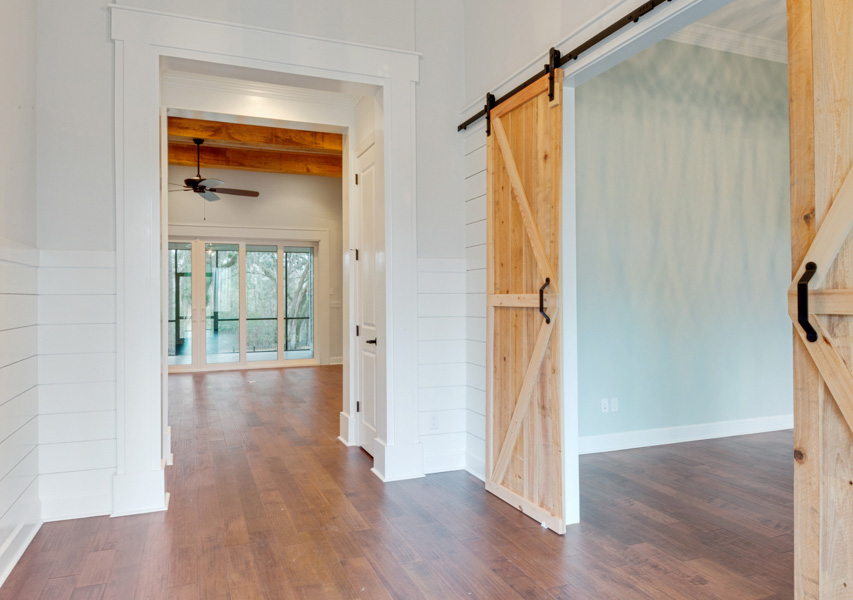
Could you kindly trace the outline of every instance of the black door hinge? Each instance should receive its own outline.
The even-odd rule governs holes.
[[[355,184],[358,185],[359,183],[359,176],[356,172],[355,177]]]
[[[360,334],[360,328],[358,324],[356,327],[356,336],[358,337]]]
[[[360,403],[358,400],[356,406],[356,411],[357,413],[360,412]]]
[[[355,249],[355,260],[358,261],[359,259],[359,250],[357,249]]]

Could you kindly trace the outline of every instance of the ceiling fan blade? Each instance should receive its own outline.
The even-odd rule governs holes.
[[[219,197],[215,194],[208,190],[209,191],[199,192],[199,193],[205,200],[210,201],[215,201],[219,200]]]
[[[192,188],[186,188],[182,189],[177,189],[169,190],[169,193],[176,192],[180,192],[193,191]]]
[[[255,197],[259,197],[259,192],[247,190],[227,188],[211,188],[210,191],[225,194],[241,196]]]
[[[200,187],[210,188],[214,188],[219,186],[225,183],[221,180],[210,178],[212,179],[204,179],[195,184]]]

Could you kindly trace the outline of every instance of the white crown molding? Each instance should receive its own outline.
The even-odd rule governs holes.
[[[222,92],[244,96],[255,96],[287,101],[329,105],[350,108],[354,107],[357,101],[355,97],[346,94],[257,82],[253,82],[201,74],[175,71],[166,71],[161,76],[161,81],[165,85]]]
[[[787,63],[787,47],[786,43],[759,36],[737,32],[701,23],[694,23],[675,33],[668,38],[673,41],[775,62],[780,63]]]
[[[342,40],[263,27],[240,24],[164,11],[155,10],[121,4],[113,2],[107,4],[107,8],[164,17],[189,20],[196,22],[233,27],[238,27],[242,29],[300,38],[307,40],[323,42],[330,42],[355,47],[392,52],[420,57],[422,53],[417,51]]]

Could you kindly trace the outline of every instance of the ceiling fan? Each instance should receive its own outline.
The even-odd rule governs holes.
[[[200,174],[200,146],[204,143],[204,139],[200,138],[194,138],[193,141],[197,147],[197,176],[184,179],[184,189],[178,190],[169,190],[174,192],[183,191],[193,191],[208,201],[216,201],[220,199],[217,193],[223,194],[252,197],[258,197],[260,192],[247,190],[219,187],[225,183],[221,180],[210,178],[203,178]],[[178,184],[169,184],[172,185],[180,185]]]

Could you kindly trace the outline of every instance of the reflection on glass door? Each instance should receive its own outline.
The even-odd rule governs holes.
[[[246,245],[246,329],[247,333],[246,356],[248,361],[274,361],[278,359],[278,272],[278,246],[262,246]]]
[[[206,265],[206,355],[208,363],[223,363],[240,362],[240,315],[239,306],[240,292],[239,269],[239,244],[221,244],[209,243],[205,245]]]
[[[286,344],[284,349],[286,358],[313,358],[313,248],[302,248],[284,247],[285,265],[284,294],[286,306],[285,313]]]
[[[214,242],[202,240],[190,242],[176,240],[169,243],[168,306],[168,363],[178,370],[213,369],[218,365],[265,367],[282,365],[283,361],[312,359],[314,355],[314,246],[289,246],[284,243],[255,244],[229,241]]]
[[[192,358],[192,262],[191,243],[169,243],[168,303],[168,364],[192,364]]]

